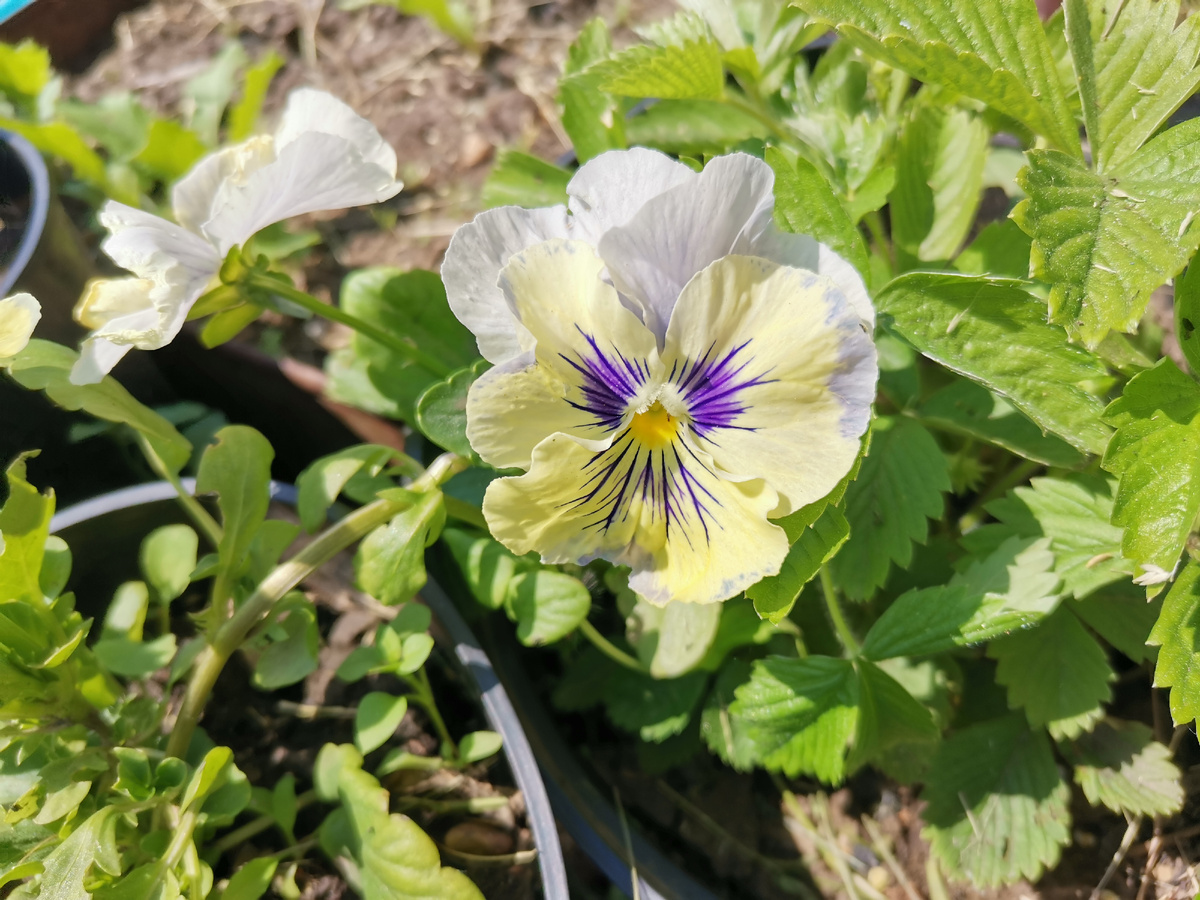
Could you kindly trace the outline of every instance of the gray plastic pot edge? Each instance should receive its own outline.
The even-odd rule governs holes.
[[[506,758],[525,800],[526,812],[537,849],[544,894],[547,900],[569,900],[565,864],[550,801],[529,741],[511,702],[488,657],[464,620],[442,589],[431,579],[420,593],[452,638],[456,656],[470,674],[480,692],[482,705],[489,724],[502,736]],[[167,482],[154,482],[111,492],[64,509],[52,518],[50,532],[54,533],[106,513],[175,498],[175,488]],[[297,499],[296,488],[290,484],[271,482],[271,499],[294,506]],[[184,489],[194,493],[195,479],[182,479]]]

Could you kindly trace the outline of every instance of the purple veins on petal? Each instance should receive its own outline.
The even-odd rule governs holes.
[[[773,383],[776,379],[768,379],[771,370],[757,374],[746,373],[755,359],[751,353],[743,361],[738,358],[750,344],[749,340],[714,359],[715,341],[699,360],[687,360],[680,369],[677,362],[667,379],[674,384],[687,404],[693,429],[701,437],[708,438],[713,430],[723,428],[754,429],[734,424],[734,420],[748,408],[741,396],[744,391],[757,386]]]
[[[594,416],[596,425],[611,429],[619,425],[630,403],[649,376],[649,366],[641,360],[630,360],[614,348],[611,355],[602,350],[595,339],[576,326],[593,352],[574,359],[564,354],[558,355],[582,375],[581,400],[566,400],[573,407]]]

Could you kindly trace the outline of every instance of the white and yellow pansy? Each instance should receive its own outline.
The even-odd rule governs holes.
[[[572,212],[499,210],[484,214],[456,235],[442,272],[454,307],[494,366],[474,384],[467,399],[468,439],[485,462],[527,472],[492,482],[483,509],[493,535],[516,553],[538,552],[548,564],[605,559],[631,567],[630,587],[651,603],[723,601],[779,570],[789,546],[783,530],[771,521],[827,494],[852,466],[869,419],[877,375],[870,304],[860,279],[850,266],[810,238],[783,234],[772,225],[771,172],[762,161],[740,154],[715,160],[699,175],[648,150],[604,154],[583,167],[572,182]],[[548,223],[560,234],[534,234]]]
[[[41,306],[33,296],[27,293],[19,293],[0,300],[0,360],[8,359],[17,355],[26,347],[41,317]]]
[[[91,330],[72,375],[74,383],[98,382],[131,349],[156,349],[170,342],[180,330],[193,304],[211,286],[228,251],[268,225],[305,213],[371,204],[394,196],[403,186],[396,178],[397,157],[371,124],[328,93],[306,88],[291,93],[277,131],[210,154],[173,187],[172,206],[178,224],[110,200],[100,212],[100,221],[111,233],[101,247],[114,261],[137,277],[93,280],[76,310],[76,319]]]

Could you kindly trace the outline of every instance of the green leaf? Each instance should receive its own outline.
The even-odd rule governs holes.
[[[283,618],[273,623],[268,632],[271,641],[262,651],[254,667],[252,682],[256,687],[266,690],[273,690],[300,682],[317,669],[320,637],[315,606],[302,595],[295,594],[284,601],[286,608]]]
[[[716,637],[722,615],[723,604],[699,604],[672,602],[662,608],[639,600],[627,619],[627,631],[630,643],[634,646],[640,659],[654,678],[665,679],[677,677],[699,666],[705,659]]]
[[[1102,175],[1086,168],[1083,163],[1055,150],[1033,150],[1028,153],[1029,166],[1019,181],[1029,196],[1013,210],[1013,218],[1033,240],[1032,270],[1036,278],[1053,285],[1049,298],[1051,321],[1064,325],[1071,334],[1093,347],[1111,330],[1133,331],[1141,319],[1151,292],[1179,272],[1200,244],[1200,222],[1194,217],[1200,201],[1200,121],[1190,120],[1155,137],[1140,151]]]
[[[1095,729],[1064,748],[1065,757],[1074,764],[1075,778],[1092,806],[1103,805],[1114,812],[1128,816],[1170,816],[1180,811],[1184,798],[1180,771],[1171,760],[1171,753],[1167,747],[1154,740],[1151,728],[1141,723],[1108,718],[1100,722]]]
[[[74,351],[57,344],[35,339],[10,363],[9,372],[12,378],[27,389],[44,391],[58,405],[69,410],[82,410],[97,418],[131,427],[146,439],[163,462],[173,472],[179,472],[191,457],[192,446],[167,420],[138,402],[113,377],[106,377],[98,384],[74,385],[69,382],[69,373],[79,356]]]
[[[1044,432],[1004,398],[969,380],[959,378],[928,397],[916,410],[917,417],[937,427],[986,441],[1028,459],[1051,466],[1069,468],[1081,465],[1086,457],[1068,443]]]
[[[70,550],[65,541],[56,536],[49,536],[46,541],[39,577],[40,587],[46,598],[53,599],[58,598],[68,583],[73,563],[73,558]],[[3,555],[3,536],[2,525],[0,525],[0,555]]]
[[[1116,649],[1137,663],[1155,659],[1156,649],[1147,645],[1147,641],[1161,611],[1161,598],[1147,603],[1143,591],[1130,583],[1116,589],[1095,593],[1082,600],[1071,600],[1070,606],[1085,624]]]
[[[124,202],[137,203],[136,193],[114,191],[109,181],[104,160],[87,143],[77,130],[65,122],[32,123],[0,115],[0,128],[19,134],[46,155],[58,158],[70,166],[75,177]]]
[[[496,161],[484,185],[481,200],[485,208],[513,205],[531,208],[561,204],[567,202],[566,187],[572,175],[565,169],[522,152],[506,147],[497,153]]]
[[[150,123],[146,145],[131,161],[141,166],[165,182],[174,182],[188,172],[205,154],[207,147],[195,133],[173,119],[155,119]]]
[[[1122,529],[1111,524],[1115,483],[1101,476],[1080,473],[1060,478],[1036,478],[1026,487],[1017,488],[1010,495],[987,505],[987,511],[1022,537],[1049,537],[1055,557],[1054,571],[1062,578],[1064,590],[1078,598],[1085,597],[1111,582],[1130,577],[1133,566],[1121,556]]]
[[[1075,76],[1088,141],[1093,150],[1093,158],[1099,162],[1098,152],[1100,147],[1099,105],[1092,25],[1089,17],[1088,0],[1065,0],[1062,5],[1064,17],[1064,35]]]
[[[96,658],[109,672],[127,678],[144,678],[169,665],[176,652],[176,642],[174,634],[166,634],[145,642],[125,637],[106,638],[99,641],[91,648]]]
[[[997,660],[996,680],[1007,688],[1009,708],[1023,709],[1031,727],[1045,726],[1057,740],[1072,739],[1089,730],[1104,716],[1104,705],[1113,697],[1109,684],[1115,677],[1104,651],[1068,608],[1061,607],[1034,627],[993,641],[988,645],[988,657]]]
[[[890,197],[892,236],[898,250],[917,261],[940,261],[950,259],[959,250],[973,223],[982,193],[984,168],[990,137],[989,129],[982,119],[965,110],[924,104],[918,106],[901,133],[896,152],[896,181]]]
[[[754,746],[754,755],[765,768],[794,777],[802,773],[813,775],[830,784],[840,784],[846,773],[846,752],[854,737],[858,715],[859,685],[853,663],[847,660],[821,656],[811,656],[801,659],[771,657],[754,663],[750,680],[737,689],[735,701],[728,710],[735,723],[735,733],[741,729]]]
[[[354,858],[361,878],[361,894],[364,900],[421,900],[432,896],[446,900],[483,900],[483,896],[464,874],[453,869],[441,868],[437,847],[410,818],[388,812],[389,795],[376,779],[362,770],[362,757],[353,747],[326,744],[319,752],[315,767],[317,790],[323,800],[339,799],[349,821],[346,833],[349,845],[345,848]]]
[[[688,155],[727,153],[750,140],[763,140],[771,137],[771,130],[763,122],[739,108],[717,100],[663,100],[643,110],[624,123],[625,138],[630,146],[650,146],[668,153]]]
[[[487,730],[468,733],[459,743],[459,753],[461,761],[468,764],[482,761],[499,752],[503,746],[503,739],[499,733]]]
[[[470,366],[453,373],[444,380],[431,385],[418,399],[416,405],[416,423],[425,436],[442,448],[467,458],[477,458],[466,436],[467,419],[465,410],[468,392],[471,386],[491,365],[485,360],[479,360]]]
[[[1027,278],[1030,270],[1031,240],[1013,220],[988,223],[953,262],[953,267],[966,274],[987,275],[1019,279]]]
[[[363,444],[347,448],[319,459],[307,466],[296,479],[298,495],[297,509],[303,528],[311,534],[324,524],[328,510],[351,479],[363,471],[372,476],[378,475],[386,465],[400,454],[391,447],[375,444]]]
[[[244,73],[242,95],[230,110],[227,140],[231,143],[241,142],[253,134],[261,113],[268,89],[274,76],[283,65],[284,59],[272,49],[267,52],[257,63],[247,69]]]
[[[536,569],[518,574],[510,581],[505,603],[511,619],[516,622],[518,639],[528,647],[552,643],[572,633],[586,617],[591,607],[591,599],[587,589],[579,580],[568,575],[547,569]]]
[[[1107,370],[1091,352],[1067,343],[1061,330],[1045,323],[1045,307],[1014,281],[950,274],[910,273],[894,280],[878,294],[875,301],[883,323],[905,338],[926,356],[1000,394],[1046,431],[1052,432],[1079,449],[1098,454],[1104,451],[1110,432],[1099,420],[1104,404],[1090,389],[1093,383],[1107,379]]]
[[[134,95],[127,91],[107,94],[92,103],[70,100],[59,101],[57,109],[66,121],[81,132],[97,140],[108,152],[110,157],[121,160],[131,159],[144,149],[148,141],[151,115]]]
[[[678,45],[657,46],[639,45],[628,48],[591,69],[601,76],[601,90],[620,96],[666,99],[721,99],[724,81],[720,47],[713,40],[697,39]]]
[[[1013,716],[968,727],[947,739],[935,755],[927,775],[923,797],[929,802],[923,815],[928,825],[924,832],[940,862],[950,873],[968,878],[977,886],[988,887],[1015,882],[1024,877],[1034,882],[1044,870],[1057,864],[1061,849],[1070,841],[1069,787],[1060,777],[1049,741],[1043,731],[1031,731],[1021,717]]]
[[[230,39],[220,50],[203,72],[189,80],[183,88],[183,94],[191,103],[192,112],[189,125],[208,147],[217,145],[220,125],[226,108],[234,92],[238,71],[247,63],[247,56],[241,44],[235,39]]]
[[[1164,600],[1161,613],[1148,639],[1149,644],[1160,647],[1154,675],[1154,686],[1162,688],[1170,687],[1169,703],[1172,716],[1176,726],[1194,720],[1200,713],[1200,563],[1190,561],[1182,571]]]
[[[569,48],[562,78],[559,83],[558,99],[562,109],[562,125],[570,138],[578,159],[582,163],[607,150],[624,148],[622,114],[615,99],[600,90],[600,75],[585,72],[593,64],[608,58],[612,49],[608,27],[601,17],[595,17],[586,24]]]
[[[0,596],[7,600],[21,600],[38,606],[42,605],[41,573],[50,524],[55,505],[53,491],[43,496],[26,479],[26,457],[20,456],[6,470],[8,496],[0,513]],[[9,643],[11,638],[6,634],[0,643]]]
[[[707,747],[729,766],[738,771],[751,771],[756,760],[755,743],[746,733],[742,722],[730,714],[729,707],[734,702],[736,689],[750,679],[751,665],[744,660],[734,659],[721,669],[705,703],[701,714],[700,733]]]
[[[277,858],[266,856],[252,859],[239,868],[229,879],[227,886],[220,896],[220,900],[259,900],[269,889],[279,862]]]
[[[829,184],[814,165],[801,157],[793,165],[782,152],[773,147],[766,150],[765,159],[775,173],[775,218],[783,230],[793,233],[809,235],[826,244],[845,259],[861,273],[869,271],[866,248],[860,233],[848,216]]]
[[[444,287],[436,274],[423,270],[403,271],[385,267],[374,267],[354,271],[343,281],[339,304],[349,313],[410,342],[452,369],[464,368],[477,358],[474,336],[454,317],[447,304]],[[415,403],[424,390],[442,378],[442,374],[432,372],[385,346],[356,334],[352,346],[355,357],[365,361],[365,371],[375,390],[407,421],[413,421]]]
[[[1049,541],[1012,537],[997,549],[943,586],[912,590],[900,596],[885,610],[867,634],[862,650],[864,657],[874,660],[939,653],[956,647],[982,642],[1033,624],[1052,612],[1058,603],[1058,576],[1051,572],[1054,559],[1048,548]]]
[[[477,601],[489,609],[497,609],[501,607],[508,592],[510,582],[522,567],[522,561],[491,537],[478,535],[454,528],[446,528],[442,537],[459,567],[470,591]]]
[[[1077,130],[1035,5],[1032,1],[980,0],[972,3],[938,0],[797,0],[797,5],[811,16],[835,27],[842,37],[868,54],[907,72],[924,83],[939,84],[986,103],[1046,138],[1058,148],[1078,153]]]
[[[858,678],[858,719],[851,751],[847,760],[847,769],[852,771],[865,763],[878,760],[885,761],[894,755],[897,748],[917,745],[927,754],[939,739],[939,729],[929,710],[910,694],[908,690],[883,670],[867,660],[863,659],[856,662]]]
[[[609,680],[604,699],[609,717],[615,725],[628,731],[638,733],[642,740],[657,743],[684,731],[691,719],[704,693],[708,681],[707,672],[693,671],[678,678],[658,679],[623,667],[615,670]]]
[[[369,753],[385,744],[393,735],[407,712],[408,705],[407,698],[402,696],[397,697],[384,692],[372,692],[361,698],[356,712],[354,726],[354,743],[363,754]]]
[[[163,526],[150,533],[144,540],[141,546],[139,559],[140,569],[154,593],[156,600],[161,603],[168,603],[180,596],[190,583],[192,572],[196,566],[199,540],[195,531],[187,525],[177,524]]]
[[[224,531],[218,549],[221,569],[231,584],[244,562],[254,536],[265,519],[270,501],[270,471],[274,453],[269,443],[259,432],[247,426],[230,425],[217,432],[216,442],[205,449],[200,461],[196,482],[196,494],[216,493]]]
[[[951,487],[945,458],[935,441],[919,423],[907,418],[882,417],[875,421],[872,444],[857,478],[846,491],[845,510],[850,526],[850,539],[830,563],[837,585],[852,599],[866,599],[886,580],[891,561],[906,567],[911,560],[913,541],[924,542],[928,534],[927,518],[941,518],[944,502],[941,495]]]
[[[778,574],[763,579],[746,590],[746,595],[751,599],[758,614],[776,625],[788,615],[804,587],[841,548],[850,535],[850,525],[840,507],[827,506],[811,526],[805,527],[798,538],[793,542]]]
[[[1137,375],[1126,384],[1124,393],[1107,408],[1104,418],[1117,429],[1104,457],[1103,466],[1121,478],[1112,516],[1112,524],[1125,527],[1121,548],[1125,557],[1140,564],[1152,576],[1173,572],[1200,508],[1200,387],[1169,359],[1163,359],[1154,367]]]
[[[360,589],[388,605],[396,605],[407,601],[426,583],[427,577],[424,562],[425,548],[436,539],[445,516],[441,492],[435,490],[417,497],[413,505],[397,514],[388,524],[378,527],[363,540],[355,557],[356,582]]]
[[[49,51],[27,37],[16,44],[0,43],[0,91],[6,94],[18,94],[31,99],[36,99],[53,76],[53,72]]]
[[[1184,274],[1176,278],[1174,286],[1174,313],[1175,333],[1190,370],[1194,372],[1200,372],[1200,305],[1200,267],[1194,259],[1188,266]]]
[[[40,889],[36,896],[42,900],[87,900],[92,895],[84,886],[94,867],[112,875],[121,874],[121,865],[116,833],[118,808],[109,805],[92,814],[42,860],[43,871],[39,881]]]

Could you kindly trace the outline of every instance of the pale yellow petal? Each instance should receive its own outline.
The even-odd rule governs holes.
[[[41,308],[39,302],[29,293],[20,293],[0,300],[0,359],[10,358],[21,352],[28,343],[41,316]]]
[[[780,494],[780,504],[772,515],[783,515],[828,493],[848,471],[858,453],[859,439],[867,427],[878,373],[875,350],[855,308],[829,278],[757,258],[732,256],[716,261],[690,281],[681,294],[667,332],[663,360],[672,375],[663,403],[669,407],[688,411],[695,436],[721,469],[740,478],[762,478]]]
[[[154,303],[150,296],[156,284],[149,279],[131,278],[96,278],[90,280],[85,287],[83,294],[73,313],[75,321],[91,330],[102,328],[115,318],[154,308]]]

